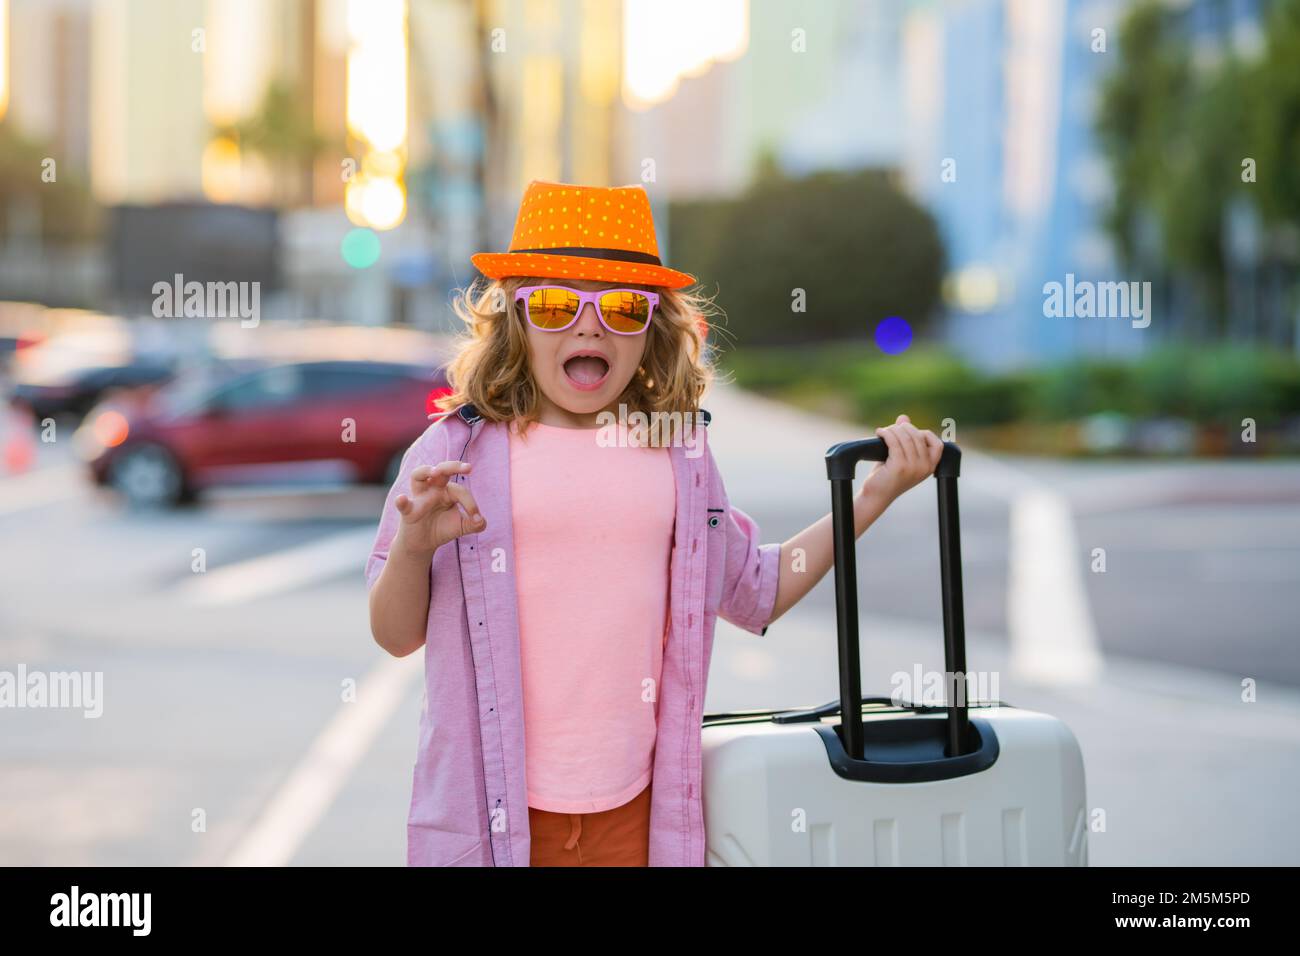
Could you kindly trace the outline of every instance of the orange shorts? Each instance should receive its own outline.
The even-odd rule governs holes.
[[[651,786],[647,786],[640,794],[627,803],[605,811],[579,814],[558,813],[529,807],[529,820],[531,841],[530,866],[648,866],[649,827]]]

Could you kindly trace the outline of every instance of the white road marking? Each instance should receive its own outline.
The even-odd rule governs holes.
[[[239,603],[288,591],[353,570],[359,573],[366,561],[374,541],[375,531],[373,526],[342,532],[301,545],[227,566],[213,568],[178,585],[177,592],[182,599],[194,604],[207,606]]]
[[[225,861],[226,866],[286,866],[329,809],[340,790],[403,699],[409,687],[422,672],[422,654],[416,653],[400,659],[385,655],[363,678],[354,703],[344,703],[252,826]]]
[[[83,467],[75,465],[61,465],[56,467],[41,468],[22,475],[0,479],[0,515],[10,514],[73,498],[82,493],[88,488]]]
[[[1019,493],[1011,505],[1007,615],[1013,671],[1031,681],[1054,684],[1079,684],[1095,682],[1103,665],[1083,578],[1083,562],[1068,503],[1062,494],[1046,490]]]

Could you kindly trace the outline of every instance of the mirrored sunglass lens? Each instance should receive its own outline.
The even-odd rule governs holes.
[[[600,300],[602,313],[611,328],[619,332],[638,332],[645,328],[650,316],[650,299],[641,293],[622,291],[606,293]]]
[[[555,329],[562,328],[572,320],[578,311],[579,299],[576,294],[560,289],[538,289],[529,294],[527,301],[528,315],[532,324],[542,329]]]

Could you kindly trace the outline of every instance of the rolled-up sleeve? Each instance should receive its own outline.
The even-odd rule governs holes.
[[[728,505],[725,566],[722,596],[718,612],[719,616],[741,628],[757,635],[764,634],[772,617],[778,588],[781,544],[777,543],[760,544],[758,523],[741,509]]]
[[[446,426],[437,423],[425,431],[407,450],[403,457],[399,472],[386,497],[372,549],[365,567],[366,586],[368,591],[373,588],[385,565],[392,542],[400,526],[401,517],[394,503],[399,494],[409,491],[411,473],[422,464],[436,465],[447,459],[448,440]]]

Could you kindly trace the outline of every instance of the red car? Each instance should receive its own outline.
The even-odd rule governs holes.
[[[324,478],[361,483],[389,483],[395,478],[404,451],[429,425],[433,398],[449,391],[443,372],[414,365],[365,361],[323,361],[274,365],[197,380],[182,373],[176,382],[134,403],[106,403],[91,412],[76,439],[97,483],[115,488],[134,505],[167,505],[194,499],[200,490],[217,485]]]

